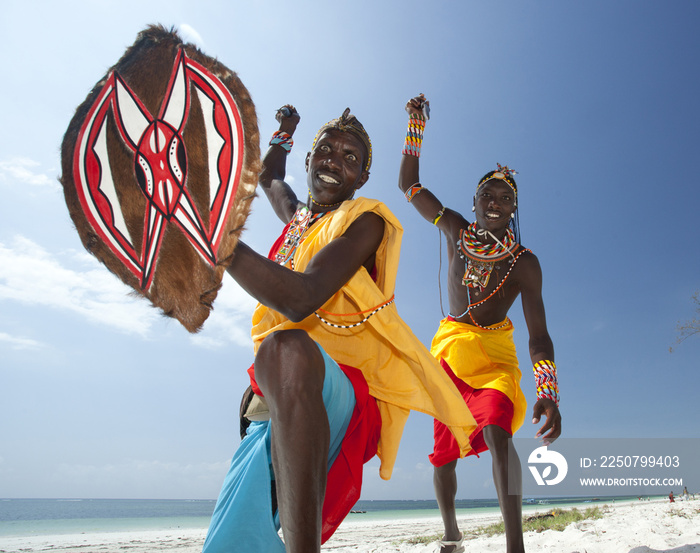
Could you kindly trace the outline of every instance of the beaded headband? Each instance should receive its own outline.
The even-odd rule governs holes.
[[[486,174],[479,182],[477,186],[477,192],[483,184],[489,180],[494,179],[502,180],[510,186],[517,198],[517,186],[513,176],[518,173],[507,166],[502,166],[497,163],[498,169],[497,171],[492,171]]]
[[[367,150],[368,155],[365,170],[369,171],[372,161],[372,148],[369,136],[363,126],[355,116],[350,114],[350,108],[346,108],[341,117],[330,121],[319,129],[313,141],[312,147],[312,151],[318,139],[325,131],[335,129],[344,132],[349,132],[359,138]]]

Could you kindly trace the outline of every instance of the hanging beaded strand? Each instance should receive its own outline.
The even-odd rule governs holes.
[[[358,327],[366,322],[375,314],[394,302],[396,296],[392,296],[390,299],[384,303],[374,308],[367,310],[355,313],[342,314],[330,313],[322,309],[320,309],[313,314],[323,323],[330,327],[342,329],[348,329]],[[340,317],[355,316],[367,314],[361,321],[348,325],[342,325],[325,320],[319,313],[318,311],[331,315]]]
[[[325,212],[313,213],[307,206],[303,206],[297,209],[285,235],[283,242],[278,251],[275,257],[275,261],[281,265],[285,265],[292,257],[304,233],[311,224],[323,216]]]
[[[486,330],[496,330],[507,325],[508,321],[496,327],[489,327],[481,325],[475,321],[471,311],[491,298],[502,288],[520,256],[525,252],[530,250],[523,248],[513,259],[511,266],[501,281],[491,293],[485,298],[475,303],[471,303],[471,297],[469,287],[467,287],[468,299],[469,304],[464,312],[459,315],[448,314],[455,319],[460,319],[469,313],[471,321],[474,325]]]

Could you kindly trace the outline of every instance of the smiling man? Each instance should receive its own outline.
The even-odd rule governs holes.
[[[363,464],[376,454],[381,458],[380,477],[389,479],[405,422],[412,408],[432,415],[448,426],[463,454],[469,449],[468,436],[476,425],[454,384],[397,314],[393,296],[402,228],[383,203],[353,196],[368,181],[372,158],[371,142],[364,128],[348,110],[320,129],[306,158],[308,197],[303,203],[284,180],[286,158],[293,145],[292,136],[301,117],[290,104],[278,110],[279,130],[273,134],[258,182],[281,220],[287,225],[266,259],[239,241],[227,271],[259,303],[253,316],[252,335],[256,353],[254,365],[249,370],[254,396],[244,411],[250,423],[225,480],[204,546],[204,552],[315,552],[329,538],[360,496]],[[277,535],[281,526],[284,541]]]
[[[538,423],[542,415],[546,415],[546,421],[536,435],[550,443],[562,433],[553,345],[547,330],[541,291],[542,275],[537,256],[519,244],[517,233],[517,187],[511,169],[499,165],[498,170],[487,173],[478,183],[472,206],[476,221],[471,224],[459,213],[443,206],[439,199],[419,183],[419,160],[428,102],[422,94],[408,101],[409,123],[399,176],[399,187],[421,215],[445,233],[448,252],[448,276],[449,316],[442,320],[432,343],[431,350],[460,391],[478,425],[470,438],[472,449],[468,454],[477,454],[488,449],[492,456],[494,481],[505,525],[508,552],[524,552],[521,516],[521,468],[517,456],[508,463],[508,440],[524,422],[526,401],[520,386],[521,374],[512,337],[514,327],[506,315],[517,297],[521,294],[524,314],[530,336],[529,347],[536,380],[538,398],[533,410],[533,423]],[[463,455],[442,423],[436,420],[434,453],[429,457],[434,467],[434,485],[445,528],[441,553],[459,553],[464,551],[455,513],[457,482],[455,471],[457,460]],[[509,467],[519,493],[509,494],[508,481]]]

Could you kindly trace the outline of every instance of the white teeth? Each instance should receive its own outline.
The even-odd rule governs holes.
[[[495,219],[500,217],[500,215],[496,213],[488,213],[486,214],[487,218]]]
[[[323,181],[330,184],[339,184],[339,181],[329,176],[325,175],[319,175],[319,178]]]

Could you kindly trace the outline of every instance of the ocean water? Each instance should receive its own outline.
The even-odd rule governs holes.
[[[124,531],[153,530],[164,530],[176,528],[207,528],[215,506],[216,500],[149,500],[109,499],[0,499],[0,537],[90,533]]]
[[[0,499],[0,538],[8,537],[150,530],[165,530],[178,528],[207,529],[215,504],[215,500],[48,499]],[[348,516],[348,520],[384,520],[433,517],[439,517],[439,511],[435,500],[360,500]],[[629,497],[613,498],[558,498],[525,500],[523,504],[523,512],[547,509],[572,507],[585,508],[591,505],[638,499]],[[497,499],[457,500],[458,514],[483,514],[499,512]]]

